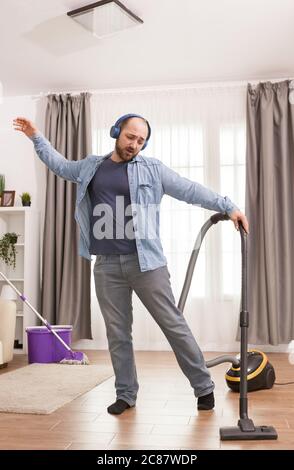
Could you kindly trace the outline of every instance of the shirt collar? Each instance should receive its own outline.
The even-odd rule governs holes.
[[[135,156],[129,163],[133,163],[141,160],[142,156],[141,158],[140,152],[137,156],[136,154],[136,158]],[[109,153],[102,157],[102,159],[103,161],[107,159],[108,158],[110,158],[113,152],[113,151]]]
[[[129,163],[132,163],[137,162],[142,160],[142,157],[140,153],[137,155],[135,155],[137,156],[133,158]]]

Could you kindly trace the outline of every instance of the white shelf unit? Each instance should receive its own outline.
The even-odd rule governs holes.
[[[38,311],[39,306],[40,290],[40,217],[38,211],[29,207],[0,207],[0,239],[6,232],[14,232],[19,235],[16,247],[16,266],[7,266],[1,258],[0,262],[0,270],[17,288]],[[32,311],[22,300],[17,299],[17,312],[15,338],[22,347],[15,349],[15,353],[27,353],[27,337],[25,329],[28,326],[33,326],[37,324],[37,320],[36,316]],[[0,281],[0,292],[5,281],[1,276]]]

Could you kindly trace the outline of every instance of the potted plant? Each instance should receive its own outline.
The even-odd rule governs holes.
[[[2,259],[3,260],[5,264],[13,266],[15,268],[16,255],[15,244],[16,244],[18,239],[19,234],[18,236],[15,232],[9,232],[4,234],[2,238],[0,240],[0,259]]]
[[[30,206],[31,204],[31,195],[27,192],[25,192],[20,195],[22,201],[22,205],[25,206]]]
[[[0,177],[0,206],[1,204],[1,199],[2,193],[5,189],[5,176],[1,174]]]

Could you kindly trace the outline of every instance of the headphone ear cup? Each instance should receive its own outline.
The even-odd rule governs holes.
[[[147,147],[148,141],[147,139],[143,146],[141,150],[143,150]]]
[[[115,139],[117,139],[119,137],[120,133],[120,127],[112,126],[110,132],[110,136]]]

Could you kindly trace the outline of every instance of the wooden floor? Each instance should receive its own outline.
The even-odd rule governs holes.
[[[140,385],[137,406],[116,417],[107,413],[106,407],[115,400],[113,377],[50,415],[33,415],[6,413],[0,413],[0,449],[63,449],[67,450],[82,449],[141,449],[267,449],[294,449],[294,385],[284,386],[276,386],[271,390],[249,393],[249,415],[254,421],[255,425],[271,425],[275,427],[279,436],[277,441],[222,442],[219,438],[219,426],[236,426],[238,417],[238,395],[228,390],[224,380],[225,364],[216,367],[211,371],[215,382],[216,406],[214,410],[198,412],[193,392],[187,380],[180,370],[171,352],[137,352],[136,357],[138,377]],[[294,381],[294,366],[288,363],[288,355],[284,353],[267,355],[275,369],[278,381]],[[92,363],[99,364],[111,363],[107,352],[86,351]],[[7,368],[0,370],[2,374],[27,364],[27,357],[17,355]],[[204,354],[208,360],[217,354]]]

